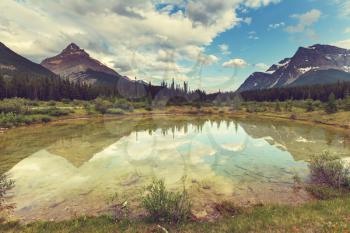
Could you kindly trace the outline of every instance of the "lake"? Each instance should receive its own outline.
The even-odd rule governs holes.
[[[38,219],[51,220],[64,219],[76,216],[108,213],[109,198],[116,193],[121,200],[127,200],[134,209],[138,209],[138,203],[144,187],[155,178],[163,178],[168,187],[174,191],[185,188],[190,193],[193,203],[193,208],[197,215],[202,216],[213,214],[212,204],[225,200],[233,201],[241,205],[249,205],[263,203],[284,203],[297,204],[312,199],[304,190],[295,188],[293,177],[297,176],[303,181],[307,181],[309,174],[307,161],[312,155],[321,153],[324,149],[344,158],[350,152],[350,137],[343,132],[301,124],[263,120],[233,119],[222,117],[173,117],[160,116],[156,117],[110,120],[85,120],[61,122],[42,126],[37,126],[14,129],[0,135],[0,172],[7,172],[15,182],[15,186],[11,193],[11,202],[16,203],[15,216],[27,221]]]

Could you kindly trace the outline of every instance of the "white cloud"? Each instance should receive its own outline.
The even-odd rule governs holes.
[[[52,1],[30,0],[23,1],[1,0],[0,8],[0,40],[15,51],[38,62],[47,57],[57,54],[71,42],[75,42],[96,58],[107,65],[115,68],[124,75],[147,80],[158,80],[162,77],[184,77],[191,68],[191,63],[201,62],[205,65],[213,64],[219,60],[216,56],[204,53],[204,48],[208,45],[221,33],[239,24],[243,21],[247,23],[251,22],[250,18],[240,19],[235,12],[241,7],[256,8],[279,2],[278,0],[232,0],[228,1],[216,0],[171,0],[167,6],[162,9],[156,9],[155,5],[164,1],[160,0],[146,1],[132,0],[74,1],[68,0]],[[173,9],[183,9],[176,12]],[[187,64],[180,61],[187,61]]]
[[[248,65],[246,61],[242,59],[238,58],[234,59],[232,59],[228,61],[223,63],[222,66],[226,68],[243,68],[247,66]]]
[[[254,31],[252,31],[248,33],[248,39],[254,40],[258,40],[260,38],[255,34],[258,34]]]
[[[345,29],[345,33],[350,33],[350,27],[349,27]]]
[[[350,39],[348,40],[339,41],[333,44],[335,45],[335,46],[343,48],[350,49]]]
[[[221,44],[218,46],[220,50],[223,55],[228,55],[232,52],[229,51],[229,46],[226,44]]]
[[[285,23],[283,22],[279,22],[281,23],[269,24],[268,29],[269,30],[277,29],[285,26]]]
[[[271,3],[278,3],[282,0],[246,0],[245,3],[246,6],[253,8],[257,8],[262,6],[266,6],[270,4]]]
[[[248,18],[245,18],[241,21],[249,25],[252,23],[252,18],[250,17],[246,17]]]
[[[334,0],[334,1],[338,6],[340,10],[342,16],[347,17],[349,17],[350,15],[350,0]]]
[[[286,29],[287,32],[292,33],[299,33],[307,31],[305,30],[310,30],[309,26],[310,27],[311,26],[319,20],[322,14],[321,11],[320,11],[316,9],[313,9],[303,14],[297,14],[290,16],[293,18],[297,19],[298,21],[298,23],[296,25],[292,26],[288,26]]]
[[[263,63],[258,63],[253,66],[255,67],[261,71],[266,71],[269,67],[269,66]]]

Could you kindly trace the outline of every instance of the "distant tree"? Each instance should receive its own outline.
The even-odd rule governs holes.
[[[233,111],[237,111],[241,110],[241,108],[243,100],[239,94],[235,94],[232,101],[232,109]]]
[[[281,112],[280,102],[277,100],[275,104],[275,112]]]
[[[306,106],[306,111],[309,112],[313,112],[314,110],[313,102],[312,99],[307,99]]]
[[[329,95],[328,100],[328,101],[326,105],[326,109],[325,109],[328,114],[336,113],[337,111],[336,98],[334,93],[333,92]]]
[[[0,75],[0,99],[2,99],[6,97],[6,89],[5,82],[4,78]]]
[[[346,111],[350,111],[350,96],[346,97],[344,101],[345,101],[345,109]]]

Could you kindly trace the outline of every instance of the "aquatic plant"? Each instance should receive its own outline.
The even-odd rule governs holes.
[[[167,190],[163,180],[157,180],[155,179],[150,185],[146,187],[146,194],[142,200],[142,205],[146,210],[149,214],[150,220],[158,222],[172,222],[176,223],[181,222],[186,220],[190,217],[191,211],[191,202],[188,194],[185,189],[181,192],[172,192]]]

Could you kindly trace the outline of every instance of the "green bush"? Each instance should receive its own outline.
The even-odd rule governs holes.
[[[43,123],[47,123],[51,121],[52,119],[51,118],[47,116],[43,116],[41,119],[41,120]]]
[[[323,152],[320,156],[313,156],[309,164],[311,175],[312,180],[314,183],[326,185],[336,188],[342,188],[346,187],[346,188],[350,187],[350,172],[349,168],[345,167],[341,160],[339,158],[332,156],[327,152]]]
[[[108,114],[119,115],[123,115],[124,113],[124,111],[120,109],[114,108],[109,108],[111,109],[107,109],[106,113]]]
[[[0,113],[11,113],[22,114],[26,112],[28,108],[27,104],[28,102],[27,100],[19,98],[14,98],[10,99],[5,99],[0,101]]]
[[[173,192],[167,191],[163,180],[154,180],[150,186],[146,187],[147,194],[143,197],[142,201],[142,205],[146,210],[149,214],[152,221],[160,221],[177,223],[179,222],[186,221],[189,217],[191,213],[191,202],[189,198],[188,193],[184,190],[181,192]]]
[[[4,127],[9,128],[25,124],[31,124],[35,119],[31,117],[25,116],[21,114],[16,114],[11,112],[9,113],[1,113],[0,116],[0,127]]]
[[[105,114],[109,108],[112,108],[112,103],[107,100],[101,98],[97,98],[95,101],[95,110],[100,113]]]
[[[56,102],[54,101],[50,101],[46,104],[49,106],[56,106]]]
[[[329,96],[328,101],[325,108],[326,112],[326,113],[330,114],[335,113],[338,111],[337,107],[336,98],[334,93],[331,93]]]
[[[309,98],[306,102],[306,111],[309,112],[313,112],[314,110],[313,101],[310,99]]]
[[[64,109],[54,108],[50,108],[47,113],[51,116],[59,117],[60,116],[65,116],[69,115],[70,111],[71,110]]]
[[[14,181],[9,179],[7,175],[3,174],[0,174],[0,213],[2,209],[3,210],[8,209],[6,210],[13,208],[13,206],[11,205],[6,205],[5,200],[6,196],[9,190],[10,191],[14,186]]]

